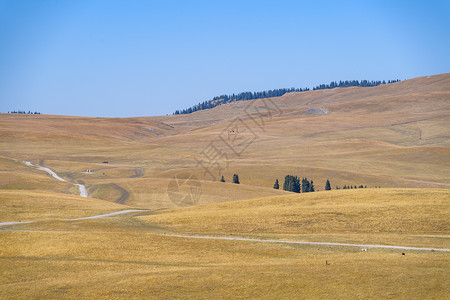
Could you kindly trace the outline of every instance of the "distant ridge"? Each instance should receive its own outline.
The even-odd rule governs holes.
[[[274,97],[279,97],[287,93],[294,92],[301,92],[308,91],[311,89],[307,88],[286,88],[270,90],[259,92],[244,92],[237,94],[216,96],[213,99],[202,102],[187,109],[181,110],[176,110],[172,115],[189,114],[201,110],[209,109],[224,104],[236,101],[259,99]],[[355,80],[350,80],[336,82],[335,80],[329,84],[322,84],[313,88],[313,90],[330,89],[341,87],[352,87],[356,86],[363,87],[370,87],[398,82],[401,81],[398,79],[396,80],[381,81]]]

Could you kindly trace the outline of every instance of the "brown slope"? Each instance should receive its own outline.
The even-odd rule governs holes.
[[[178,173],[188,171],[208,183],[205,170],[196,164],[196,159],[206,159],[208,146],[213,146],[223,153],[221,170],[215,170],[217,177],[224,174],[229,182],[234,172],[239,174],[243,185],[271,187],[277,177],[282,185],[283,175],[292,174],[312,179],[321,190],[325,180],[330,179],[333,185],[361,185],[392,187],[450,187],[449,163],[450,111],[450,73],[412,79],[397,83],[368,88],[353,87],[285,94],[281,97],[232,103],[187,115],[134,118],[98,118],[34,115],[20,115],[0,114],[0,155],[19,160],[46,160],[46,165],[71,178],[84,181],[89,186],[118,182],[130,192],[130,200],[139,203],[153,197],[154,186],[150,183],[143,188],[133,183],[139,180],[132,177],[135,168],[142,168],[145,177],[142,182],[158,182],[157,178],[170,178]],[[208,191],[211,202],[227,200],[226,189],[216,189],[217,197]],[[223,141],[232,138],[243,139],[243,143],[231,148]],[[257,192],[243,187],[235,187],[249,197],[258,197]],[[92,175],[80,173],[88,169],[100,170]],[[239,135],[229,135],[238,125]],[[157,186],[158,194],[164,193],[165,188]],[[220,161],[210,161],[216,167]],[[273,110],[267,112],[265,105]]]

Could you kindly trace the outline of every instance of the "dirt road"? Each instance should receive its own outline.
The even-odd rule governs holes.
[[[63,182],[67,182],[72,183],[64,179],[57,175],[57,173],[50,169],[46,167],[38,166],[32,164],[31,162],[25,161],[25,164],[29,166],[35,167],[39,170],[47,172],[49,174],[56,179]],[[83,197],[89,197],[86,187],[82,184],[79,184],[71,183],[76,186],[77,186],[80,192],[80,196]]]
[[[402,250],[416,250],[433,251],[437,251],[450,252],[450,249],[434,248],[426,248],[414,247],[400,246],[382,245],[360,244],[335,243],[321,242],[309,242],[297,241],[275,240],[253,239],[243,238],[235,237],[237,238],[229,237],[207,236],[181,235],[163,235],[166,236],[184,238],[207,239],[225,240],[242,241],[256,242],[277,243],[295,244],[310,245],[335,246],[357,247],[360,248],[368,248],[366,249],[375,248],[393,249]]]

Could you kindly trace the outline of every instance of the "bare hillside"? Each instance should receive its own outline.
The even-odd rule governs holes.
[[[0,154],[4,159],[18,162],[25,160],[45,165],[73,182],[81,182],[94,192],[94,196],[112,201],[120,199],[128,204],[151,208],[172,207],[173,203],[167,193],[170,180],[180,174],[186,174],[201,183],[204,198],[197,203],[205,203],[268,196],[282,192],[271,189],[276,178],[281,182],[287,173],[312,179],[320,191],[328,178],[333,186],[358,185],[389,187],[450,187],[450,130],[450,73],[416,78],[396,83],[367,88],[357,87],[291,93],[275,98],[236,102],[186,115],[133,118],[97,118],[39,115],[0,114]],[[11,180],[2,180],[2,188],[22,186],[27,173],[22,168],[6,167],[1,172]],[[222,174],[228,183],[234,173],[240,174],[241,186],[217,183]],[[36,189],[37,171],[29,170],[30,189]],[[94,170],[91,174],[85,174],[86,169]],[[45,189],[51,189],[52,184],[47,183]],[[55,186],[55,192],[65,187]]]

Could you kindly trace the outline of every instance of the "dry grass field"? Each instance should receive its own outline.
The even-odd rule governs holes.
[[[0,261],[1,267],[0,298],[181,298],[185,299],[278,298],[322,299],[327,298],[353,299],[358,298],[444,299],[448,294],[448,282],[450,278],[448,253],[442,252],[383,249],[369,249],[366,253],[357,247],[339,247],[182,238],[169,236],[173,234],[204,234],[222,236],[243,236],[248,238],[381,244],[443,248],[449,248],[449,192],[445,190],[389,189],[350,190],[298,195],[270,197],[163,211],[137,213],[106,218],[65,222],[59,219],[100,212],[110,206],[111,211],[129,208],[116,204],[73,196],[73,202],[52,203],[54,195],[42,195],[46,205],[62,208],[67,205],[72,211],[57,210],[50,216],[43,215],[40,222],[5,227],[1,233]],[[26,210],[30,220],[41,213],[41,206],[29,205],[37,200],[27,196],[28,201],[17,198],[8,201],[11,207],[4,215],[17,216],[15,210]],[[85,210],[79,211],[80,205],[84,205]]]
[[[445,299],[449,296],[450,264],[448,252],[372,248],[364,253],[359,247],[289,244],[176,237],[172,235],[191,235],[298,241],[390,245],[450,249],[450,73],[367,88],[354,87],[286,94],[282,97],[232,103],[187,115],[131,118],[96,118],[42,115],[0,114],[0,222],[34,222],[0,226],[0,299],[109,298],[219,299],[242,298],[267,299],[387,299]],[[318,193],[295,194],[272,188],[276,178],[282,183],[287,173],[313,179]],[[64,220],[131,209],[146,210],[107,218],[70,221]],[[50,168],[69,182],[61,182],[35,167],[27,166],[24,161]],[[74,184],[84,184],[91,197],[82,198]],[[367,185],[368,189],[333,190],[343,185]],[[239,174],[241,185],[231,184],[233,173]],[[331,183],[333,191],[323,191],[327,178]],[[226,183],[218,181],[224,175]]]
[[[450,231],[450,191],[446,189],[364,189],[360,190],[342,190],[259,198],[240,201],[197,206],[160,211],[139,218],[149,223],[177,232],[196,234],[210,234],[271,237],[286,236],[314,241],[321,241],[363,243],[388,243],[395,245],[450,248],[450,241],[447,236]]]

